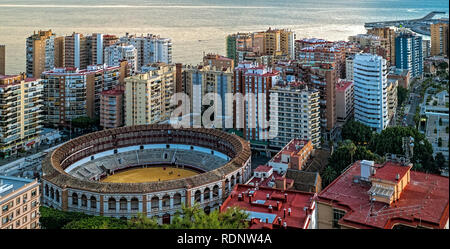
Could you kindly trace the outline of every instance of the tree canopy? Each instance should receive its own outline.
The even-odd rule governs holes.
[[[403,102],[407,99],[408,91],[407,89],[401,86],[398,86],[397,91],[398,106],[401,106]]]
[[[173,218],[171,224],[167,224],[159,225],[155,217],[149,218],[140,213],[129,220],[123,220],[112,217],[87,215],[83,213],[62,211],[42,206],[40,208],[41,215],[40,220],[42,228],[47,229],[168,229],[243,229],[248,227],[246,220],[248,217],[248,213],[237,207],[232,207],[221,213],[217,210],[212,211],[210,214],[206,214],[197,203],[192,207],[187,207],[183,205],[182,211],[177,213]]]
[[[357,145],[363,145],[370,142],[373,138],[374,134],[371,128],[359,122],[354,120],[350,120],[343,126],[342,133],[342,139],[345,140],[349,139],[350,140]]]

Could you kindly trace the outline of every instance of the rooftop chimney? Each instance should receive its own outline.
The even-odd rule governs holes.
[[[398,180],[400,179],[400,176],[397,172],[396,177],[395,179]]]
[[[269,213],[272,213],[273,211],[272,205],[269,205],[268,209]]]
[[[288,198],[288,194],[286,193],[284,194],[285,198],[285,202],[287,202]]]
[[[283,218],[286,218],[286,208],[284,208],[284,214]]]
[[[270,196],[269,194],[266,194],[266,199],[269,200]]]
[[[242,194],[238,194],[238,201],[242,201]]]
[[[283,227],[286,228],[287,228],[287,224],[286,220],[283,224]]]
[[[291,213],[291,208],[288,208],[288,214],[290,217]]]

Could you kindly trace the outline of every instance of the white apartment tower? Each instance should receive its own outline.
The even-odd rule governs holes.
[[[130,66],[130,70],[129,75],[133,75],[137,72],[138,64],[138,56],[137,49],[132,45],[124,43],[119,43],[105,48],[104,51],[105,63],[109,66],[120,66],[120,61],[126,60]]]
[[[270,142],[271,146],[282,148],[293,139],[298,139],[311,140],[314,147],[318,148],[320,142],[319,91],[309,87],[305,84],[301,82],[292,82],[287,84],[278,84],[270,89],[270,105],[271,127],[278,127],[278,129],[271,129],[270,131],[273,138]],[[277,125],[273,123],[277,121]]]
[[[385,129],[388,123],[387,85],[387,69],[386,60],[380,56],[369,54],[356,54],[354,61],[354,114],[355,120],[360,122],[370,127],[375,131],[380,132]]]
[[[172,43],[170,38],[160,38],[159,36],[148,34],[146,36],[142,35],[139,37],[135,35],[130,35],[129,36],[127,32],[126,36],[120,38],[120,42],[125,42],[132,45],[136,48],[137,52],[137,70],[140,70],[142,66],[149,65],[147,64],[162,62],[168,64],[172,64]]]

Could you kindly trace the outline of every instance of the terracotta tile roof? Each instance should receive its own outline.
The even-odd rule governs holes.
[[[443,228],[448,220],[449,214],[449,179],[446,177],[413,171],[410,172],[410,182],[404,189],[399,200],[391,205],[379,202],[375,202],[371,203],[368,193],[371,184],[355,183],[353,177],[360,174],[360,161],[356,162],[322,191],[317,198],[318,202],[322,202],[347,211],[345,215],[339,222],[339,224],[346,224],[353,227],[362,228],[392,228],[396,223],[400,223],[412,226],[423,226],[437,228]],[[389,162],[383,166],[388,166],[383,170],[381,165],[374,165],[378,168],[376,174],[380,177],[386,177],[391,180],[392,172],[404,172],[397,167],[405,167],[405,170],[410,167],[405,166],[401,166],[395,163]]]
[[[267,217],[256,221],[251,222],[250,229],[267,228],[282,228],[283,223],[286,222],[288,228],[303,228],[309,221],[308,217],[311,213],[312,209],[315,208],[314,201],[314,194],[305,192],[286,190],[288,191],[283,191],[271,188],[259,187],[256,191],[254,186],[237,184],[230,195],[222,205],[221,210],[222,211],[229,207],[236,206],[251,212],[251,216],[260,217]],[[239,200],[239,194],[242,194],[242,200]],[[272,206],[272,212],[269,211],[269,206]],[[252,197],[249,197],[248,193],[252,193]],[[289,207],[291,209],[291,213],[289,216]],[[303,210],[307,206],[307,211]],[[280,226],[279,219],[281,219],[281,224]],[[287,193],[287,201],[285,198]],[[269,195],[269,199],[267,199],[267,195]],[[268,223],[264,220],[267,219]]]
[[[264,165],[260,165],[253,171],[256,172],[269,172],[272,167],[270,166]]]

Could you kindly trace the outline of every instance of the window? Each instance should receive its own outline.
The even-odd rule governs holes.
[[[16,199],[16,204],[20,204],[20,197]]]
[[[23,223],[26,223],[27,221],[27,216],[24,216],[23,219]]]
[[[34,219],[36,216],[36,211],[34,211],[31,215],[31,219]]]
[[[16,216],[19,216],[20,214],[20,208],[16,210]]]
[[[95,197],[93,196],[92,195],[90,199],[91,205],[89,206],[93,209],[96,209],[96,206],[97,202]]]
[[[31,229],[35,229],[36,227],[36,222],[33,222],[31,225]]]
[[[23,208],[23,212],[26,212],[27,210],[28,205],[24,205]]]
[[[4,212],[8,211],[9,207],[8,208],[8,204],[4,205],[2,208],[3,213]]]
[[[20,225],[20,220],[17,220],[16,223],[16,227],[19,227]]]
[[[33,197],[37,195],[37,191],[35,190],[34,189],[31,193],[32,198]]]
[[[32,202],[31,207],[32,208],[36,207],[37,205],[37,201],[36,200]]]
[[[337,209],[333,209],[333,222],[332,227],[335,228],[340,228],[340,225],[338,223],[341,218],[345,215],[345,211],[339,210]]]

